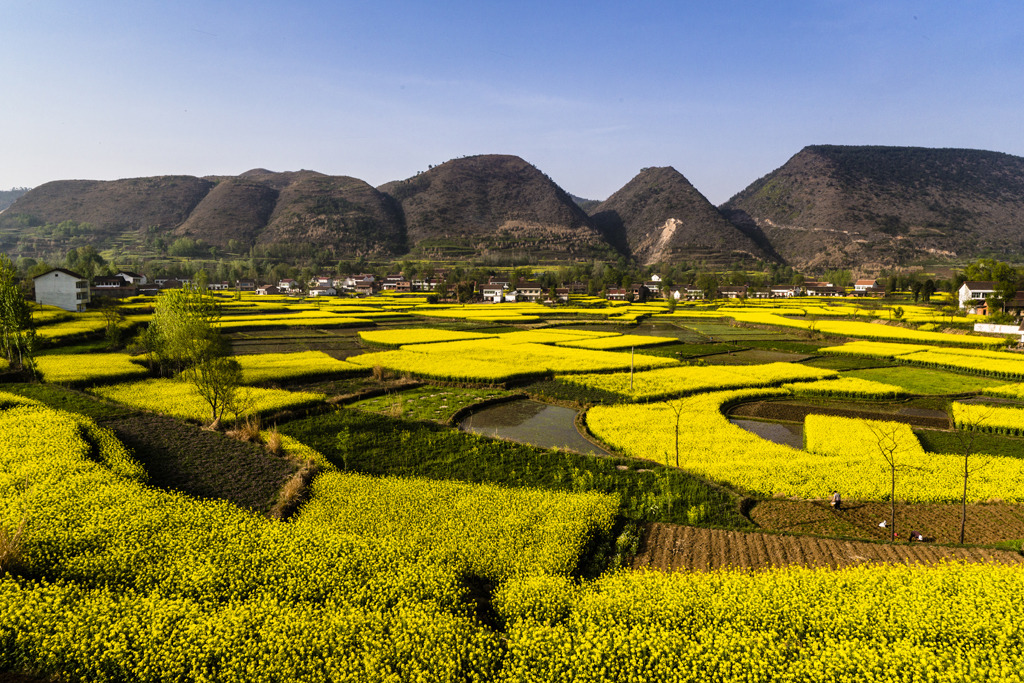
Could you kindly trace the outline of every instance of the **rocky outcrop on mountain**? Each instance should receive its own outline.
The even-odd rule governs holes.
[[[771,253],[730,222],[680,173],[671,166],[644,169],[622,188],[592,210],[591,218],[607,240],[645,265],[662,262],[731,262],[750,258],[769,259]]]

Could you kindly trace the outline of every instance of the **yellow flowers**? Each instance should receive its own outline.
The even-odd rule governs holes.
[[[558,345],[568,347],[589,349],[608,350],[628,349],[634,347],[650,346],[678,342],[677,338],[669,337],[661,337],[645,335],[619,335],[587,340],[558,342]]]
[[[1004,343],[1002,339],[989,337],[931,332],[859,321],[813,320],[783,317],[770,312],[734,310],[727,313],[739,322],[798,328],[836,336],[854,337],[878,340],[966,346],[998,346]]]
[[[1024,409],[1020,408],[953,402],[952,406],[953,418],[958,429],[969,429],[1018,436],[1024,435]]]
[[[145,381],[92,388],[90,392],[113,401],[190,421],[204,422],[209,420],[210,412],[209,407],[190,383],[168,379],[150,379]],[[307,392],[292,392],[276,389],[246,388],[241,390],[238,399],[237,414],[259,414],[266,415],[276,411],[306,407],[322,401],[327,397],[322,394]]]
[[[39,356],[36,360],[36,366],[44,381],[55,383],[77,384],[110,381],[122,381],[135,377],[143,377],[149,374],[144,366],[134,362],[130,355],[118,353],[96,353],[94,354],[59,354]]]
[[[796,381],[810,381],[837,376],[838,372],[790,363],[781,362],[762,365],[740,366],[685,366],[635,372],[631,378],[629,373],[566,375],[558,377],[561,381],[616,393],[637,400],[651,400],[674,396],[683,396],[705,391],[749,387],[761,387]]]
[[[918,366],[950,369],[994,377],[1013,379],[1024,378],[1024,358],[1017,354],[996,350],[937,347],[906,344],[896,344],[860,341],[822,349],[826,353],[886,358],[894,358],[899,362]]]
[[[444,380],[500,383],[514,379],[552,374],[620,370],[629,369],[631,362],[638,370],[677,365],[677,360],[659,357],[608,351],[568,348],[539,342],[555,342],[577,340],[591,336],[584,332],[557,329],[516,332],[493,337],[434,343],[413,343],[396,350],[352,356],[350,362],[366,367],[381,366],[391,371]]]
[[[365,342],[372,345],[390,347],[398,347],[405,344],[413,344],[486,338],[495,336],[477,333],[427,328],[420,329],[405,329],[360,331],[359,336]]]
[[[933,568],[885,564],[825,572],[798,568],[752,573],[617,573],[580,588],[545,585],[544,602],[527,611],[509,611],[508,654],[500,679],[503,683],[542,683],[558,680],[597,683],[744,681],[769,683],[774,681],[887,683],[904,680],[946,682],[1015,680],[1024,657],[1014,643],[1023,611],[1018,594],[1024,587],[1024,574],[1017,568],[982,565],[949,565]],[[531,584],[524,579],[513,592],[532,596]]]
[[[672,406],[681,410],[678,435],[681,468],[766,496],[781,495],[815,499],[837,489],[850,499],[881,500],[888,494],[885,464],[875,443],[865,435],[865,422],[829,417],[828,440],[845,449],[840,453],[814,453],[770,442],[732,424],[721,414],[721,407],[737,400],[789,394],[788,389],[749,389],[700,394],[675,401],[643,405],[597,406],[587,412],[587,425],[596,436],[625,454],[674,465],[676,415]],[[957,501],[962,494],[962,458],[952,454],[919,453],[911,462],[914,468],[901,475],[899,499],[917,502]],[[1024,500],[1024,459],[986,456],[988,464],[972,476],[968,500],[981,501],[991,499]],[[805,432],[809,445],[823,443],[812,421]]]
[[[242,369],[243,383],[250,384],[279,381],[306,377],[331,376],[364,372],[366,368],[342,360],[338,360],[321,351],[307,351],[292,353],[270,353],[235,356]]]
[[[0,526],[30,518],[25,544],[26,577],[0,575],[0,670],[15,667],[96,680],[213,680],[224,681],[377,680],[449,682],[496,679],[505,650],[495,633],[477,622],[466,582],[500,583],[539,572],[565,576],[575,566],[592,532],[610,532],[619,503],[607,495],[558,493],[467,484],[329,472],[316,479],[309,504],[291,522],[273,522],[224,502],[199,500],[146,487],[90,460],[91,453],[110,449],[69,415],[0,393],[0,449]],[[292,452],[301,451],[294,442],[284,444]]]

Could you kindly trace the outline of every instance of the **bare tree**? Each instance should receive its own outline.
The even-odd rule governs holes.
[[[963,481],[959,538],[959,544],[965,543],[965,533],[967,514],[967,502],[970,477],[990,463],[991,459],[975,453],[975,442],[980,433],[979,429],[991,418],[994,410],[990,407],[981,413],[977,418],[972,421],[972,429],[958,429],[953,411],[953,406],[951,402],[948,413],[951,429],[957,443],[957,453],[962,458],[963,464],[962,477]]]
[[[889,469],[890,479],[891,527],[890,542],[894,541],[897,533],[895,496],[897,471],[904,469],[906,465],[899,463],[897,457],[899,446],[898,436],[902,427],[902,423],[890,422],[878,422],[866,421],[867,425],[876,439],[876,445],[879,453]]]
[[[675,466],[680,468],[680,455],[679,428],[682,415],[684,411],[684,399],[678,399],[674,402],[667,402],[668,406],[675,416],[674,429],[675,455]]]

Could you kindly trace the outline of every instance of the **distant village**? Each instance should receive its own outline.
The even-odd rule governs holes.
[[[441,300],[449,298],[445,271],[438,271],[429,278],[407,278],[400,274],[379,277],[367,273],[345,276],[319,275],[304,283],[290,278],[273,283],[260,283],[253,279],[205,283],[206,289],[215,292],[245,292],[253,294],[318,297],[343,296],[367,296],[383,292],[436,294]],[[649,280],[632,284],[629,288],[608,288],[600,294],[609,301],[640,303],[655,300],[694,301],[713,298],[728,299],[762,299],[807,296],[829,297],[854,296],[883,297],[887,291],[875,280],[857,280],[851,288],[840,287],[828,282],[807,281],[797,285],[787,284],[767,287],[737,286],[718,286],[711,293],[696,285],[666,286],[657,274]],[[127,298],[138,295],[155,295],[161,290],[179,288],[194,281],[188,278],[158,277],[150,281],[146,275],[124,270],[114,274],[97,276],[89,280],[66,268],[54,268],[33,278],[36,301],[71,311],[84,310],[85,305],[97,297]],[[588,284],[580,281],[566,283],[555,287],[545,287],[533,280],[493,276],[484,283],[473,283],[473,300],[491,303],[532,302],[552,303],[567,302],[571,296],[588,295]]]

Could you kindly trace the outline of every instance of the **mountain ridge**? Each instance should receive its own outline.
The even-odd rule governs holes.
[[[727,267],[750,260],[782,262],[807,272],[846,267],[865,272],[929,261],[963,260],[985,256],[1024,257],[1024,158],[998,152],[952,148],[810,145],[800,150],[782,166],[756,180],[716,208],[674,167],[646,167],[603,202],[571,196],[541,170],[519,157],[502,153],[455,158],[413,176],[374,187],[353,176],[335,176],[309,170],[278,172],[256,167],[236,176],[157,176],[106,181],[80,180],[52,181],[22,194],[0,216],[0,250],[16,255],[53,254],[86,244],[105,249],[183,239],[240,253],[252,246],[272,248],[279,254],[385,258],[493,258],[590,259],[631,257],[642,263],[677,262]]]

